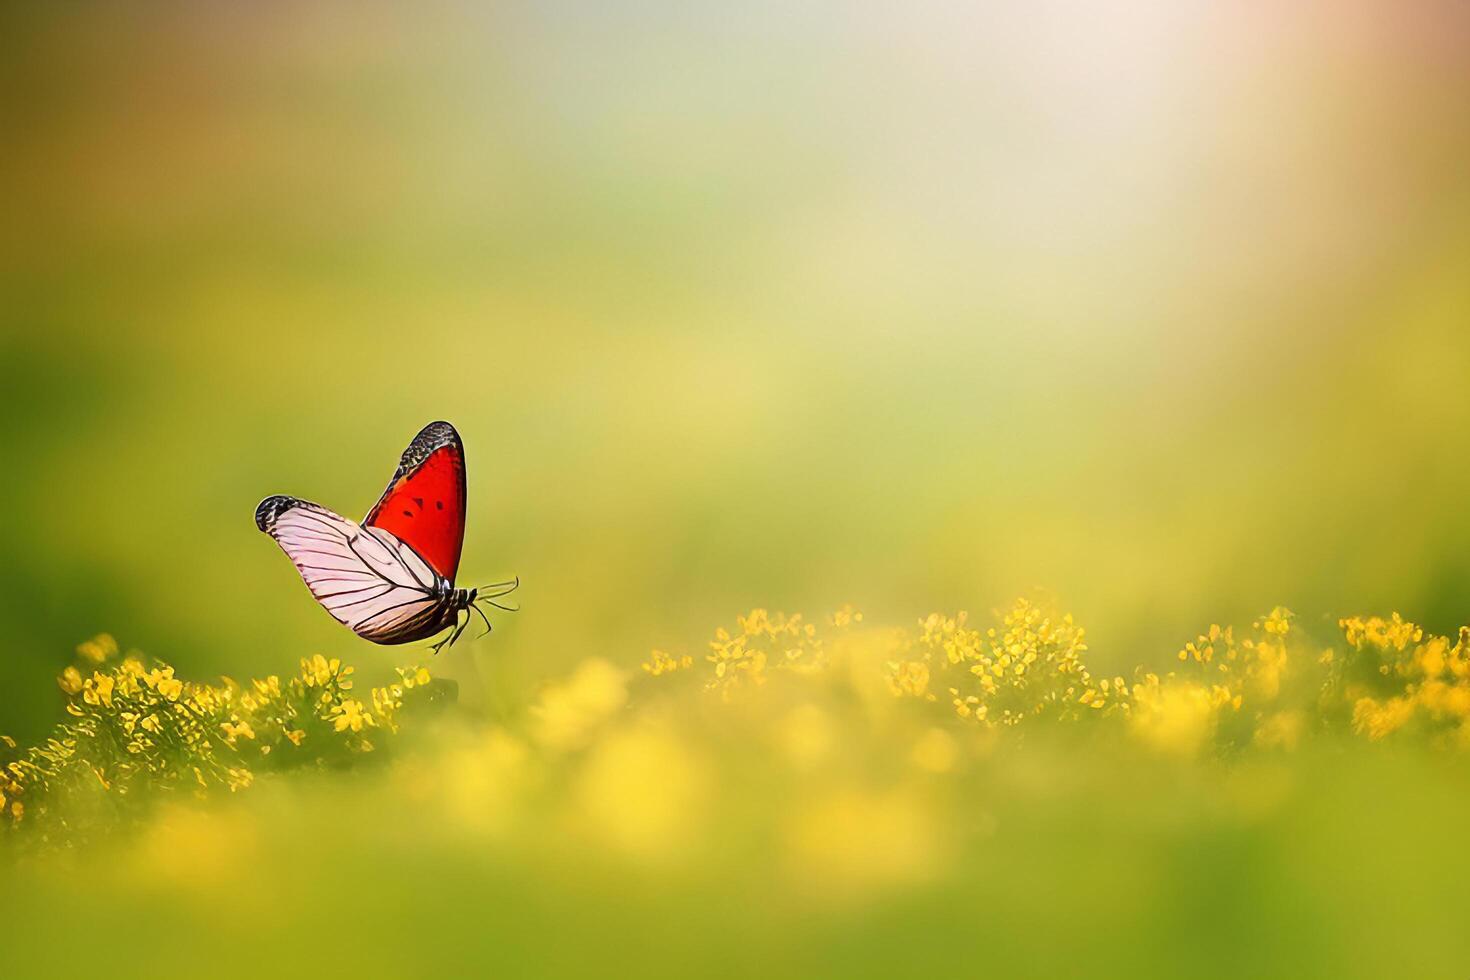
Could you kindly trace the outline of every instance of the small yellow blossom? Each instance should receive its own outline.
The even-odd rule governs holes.
[[[84,682],[82,696],[85,703],[96,706],[104,705],[110,707],[112,703],[112,693],[115,686],[115,680],[110,674],[94,673],[93,677]]]
[[[116,641],[110,634],[102,633],[80,644],[76,649],[78,656],[93,664],[101,664],[118,653],[118,645]]]
[[[894,696],[913,697],[934,700],[934,695],[929,691],[930,673],[929,664],[921,660],[911,660],[888,664],[889,672],[888,681]]]
[[[347,698],[335,706],[330,714],[335,730],[341,732],[349,729],[354,733],[361,732],[364,727],[374,725],[374,720],[370,713],[365,712],[363,704],[355,699]]]
[[[237,721],[235,722],[225,722],[220,726],[228,739],[244,738],[255,739],[255,732],[248,721]]]
[[[58,679],[58,684],[62,691],[70,695],[75,695],[83,689],[83,680],[79,670],[74,666],[67,666]]]
[[[652,676],[657,676],[691,668],[693,664],[692,656],[684,655],[676,658],[654,648],[650,654],[650,659],[641,665],[643,670]]]

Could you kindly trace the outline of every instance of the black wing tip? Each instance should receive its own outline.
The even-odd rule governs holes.
[[[280,515],[301,503],[299,499],[285,495],[273,495],[262,500],[255,511],[255,521],[259,530],[269,533]]]
[[[405,473],[416,467],[435,451],[446,446],[463,447],[460,437],[454,426],[447,421],[439,420],[424,426],[411,442],[402,455],[400,462],[400,473]]]
[[[447,421],[438,420],[429,423],[421,429],[413,441],[415,443],[422,443],[433,448],[438,448],[444,445],[461,443],[459,434],[453,425]]]

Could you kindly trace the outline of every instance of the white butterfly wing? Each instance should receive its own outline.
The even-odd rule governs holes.
[[[294,563],[313,596],[337,620],[372,642],[390,644],[407,642],[437,633],[453,621],[447,585],[417,553],[393,534],[380,528],[366,528],[317,504],[285,496],[274,496],[262,501],[256,512],[257,527],[271,536]]]

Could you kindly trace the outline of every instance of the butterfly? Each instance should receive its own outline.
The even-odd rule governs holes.
[[[436,420],[423,428],[407,447],[384,493],[360,524],[315,503],[284,495],[269,496],[256,507],[256,527],[272,537],[295,565],[312,594],[331,615],[365,639],[382,644],[400,644],[430,637],[447,629],[451,632],[431,647],[435,653],[458,640],[476,612],[491,629],[479,601],[509,612],[515,608],[495,602],[519,586],[519,578],[476,589],[458,589],[454,584],[463,545],[466,499],[465,453],[458,433],[450,423]]]

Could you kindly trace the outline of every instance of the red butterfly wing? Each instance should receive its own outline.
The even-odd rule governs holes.
[[[407,544],[441,576],[452,583],[457,571],[463,544],[466,495],[466,480],[463,448],[458,434],[450,423],[439,421],[429,424],[416,436],[402,455],[398,468],[384,493],[365,518],[362,526],[381,528]]]

